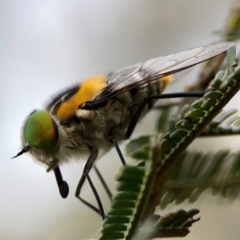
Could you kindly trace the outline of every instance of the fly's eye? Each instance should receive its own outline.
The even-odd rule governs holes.
[[[57,125],[47,112],[43,111],[35,111],[27,119],[23,128],[23,139],[25,144],[40,150],[47,151],[52,151],[57,146],[59,138],[59,134]]]

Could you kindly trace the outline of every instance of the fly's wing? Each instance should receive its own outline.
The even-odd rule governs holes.
[[[218,55],[228,50],[234,43],[230,42],[223,42],[225,43],[214,44],[216,45],[203,46],[185,51],[169,55],[151,59],[142,64],[137,64],[131,67],[121,69],[117,71],[110,75],[107,81],[110,87],[110,92],[115,92],[122,89],[129,90],[135,87],[145,83],[148,81],[159,79],[165,76],[170,75],[188,68],[205,61]]]
[[[92,105],[98,104],[114,96],[126,91],[130,90],[143,84],[151,81],[159,79],[165,76],[170,75],[183,70],[207,60],[216,56],[228,50],[235,43],[229,42],[225,42],[221,43],[207,46],[203,46],[177,53],[169,55],[151,59],[144,63],[138,64],[118,70],[109,75],[107,79],[108,86],[102,95],[88,103],[94,104]]]

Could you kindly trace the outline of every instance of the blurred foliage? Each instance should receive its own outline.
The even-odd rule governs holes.
[[[224,37],[226,41],[238,41],[240,38],[240,8],[239,4],[235,4],[237,5],[233,5],[231,9],[228,17],[226,21],[225,28],[221,31],[217,32],[224,36]]]
[[[215,57],[204,63],[202,70],[201,70],[197,79],[193,85],[185,87],[186,91],[192,91],[205,90],[209,85],[212,80],[218,71],[221,69],[225,59],[225,54],[218,55],[220,56]],[[237,43],[240,39],[240,4],[236,2],[232,7],[229,12],[227,19],[226,17],[225,25],[223,29],[215,32],[215,34],[217,34],[221,36],[221,41],[232,41]],[[182,101],[183,106],[186,102],[187,103],[191,102],[191,99],[186,99]]]

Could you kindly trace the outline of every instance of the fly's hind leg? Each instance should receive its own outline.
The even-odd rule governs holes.
[[[127,130],[126,135],[126,139],[128,139],[131,135],[134,130],[139,119],[141,115],[147,104],[148,104],[154,99],[162,99],[173,98],[198,97],[202,97],[206,92],[207,91],[204,91],[200,92],[187,92],[173,93],[157,95],[149,96],[144,98],[141,103],[137,110],[133,116]]]
[[[115,148],[119,156],[121,161],[124,166],[126,165],[126,162],[122,153],[117,142],[113,137],[111,140],[111,141]]]
[[[202,97],[206,92],[204,91],[202,92],[187,92],[173,93],[157,95],[149,96],[143,99],[140,105],[135,113],[132,118],[127,130],[126,135],[126,139],[128,139],[131,135],[134,130],[139,119],[143,111],[147,104],[154,99],[162,99],[173,98],[192,97]],[[126,162],[120,149],[116,140],[115,139],[111,139],[112,144],[114,145],[117,152],[123,165],[126,165]]]

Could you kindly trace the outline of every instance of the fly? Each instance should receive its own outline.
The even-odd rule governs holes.
[[[225,42],[213,45],[200,47],[166,56],[151,59],[145,62],[124,68],[107,75],[102,75],[86,79],[81,83],[65,90],[56,95],[52,99],[46,106],[44,110],[35,110],[28,115],[23,125],[21,136],[22,144],[22,149],[15,157],[27,152],[37,160],[43,163],[47,166],[47,171],[53,170],[55,174],[60,193],[63,198],[67,198],[69,191],[68,184],[63,180],[59,166],[74,159],[87,159],[84,169],[76,190],[75,196],[85,204],[98,213],[99,213],[104,220],[105,215],[100,198],[90,178],[89,173],[99,155],[100,149],[104,152],[108,151],[111,147],[115,147],[124,166],[126,163],[118,145],[122,141],[128,139],[131,135],[138,121],[148,112],[158,99],[162,98],[185,97],[202,97],[205,92],[190,92],[163,94],[162,93],[169,81],[167,76],[191,67],[216,56],[226,51],[233,43]],[[80,197],[80,191],[86,179],[89,183],[97,202],[97,208]]]

